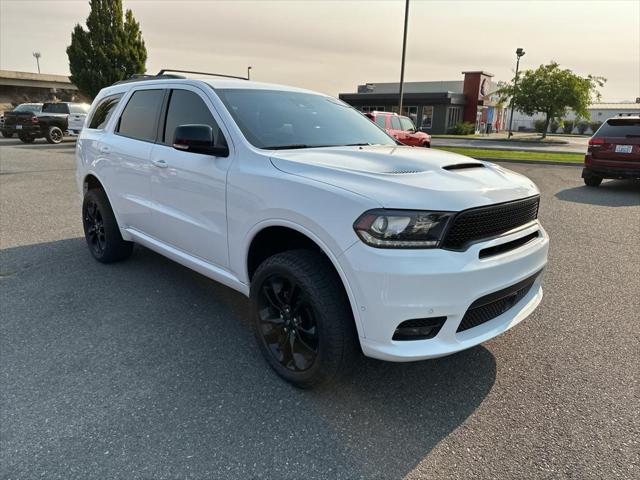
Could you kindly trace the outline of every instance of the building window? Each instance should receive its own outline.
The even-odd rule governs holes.
[[[434,106],[423,106],[422,111],[422,116],[421,129],[431,129],[433,126],[433,120]]]
[[[364,113],[367,113],[375,111],[385,111],[385,107],[383,106],[362,106],[358,108]]]
[[[447,115],[446,130],[448,131],[461,121],[462,113],[462,107],[449,107],[447,110]]]

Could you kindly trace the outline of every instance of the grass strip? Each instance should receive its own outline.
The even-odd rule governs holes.
[[[516,150],[497,150],[477,148],[459,147],[453,147],[443,146],[434,148],[448,151],[476,158],[489,159],[533,160],[544,161],[555,161],[565,163],[583,163],[584,159],[584,154],[576,153],[556,153],[536,152]]]

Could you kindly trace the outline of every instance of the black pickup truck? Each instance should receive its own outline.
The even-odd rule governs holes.
[[[43,104],[42,111],[38,113],[24,112],[12,116],[10,111],[5,116],[4,130],[16,132],[21,141],[25,143],[33,143],[35,139],[44,137],[48,143],[56,144],[61,142],[64,136],[68,131],[69,115],[85,116],[89,108],[88,104],[65,102],[52,102]]]
[[[30,118],[37,113],[41,112],[43,104],[41,103],[22,103],[10,111],[5,111],[1,118],[0,129],[3,137],[10,138],[16,133],[15,125],[18,117],[23,116]],[[9,122],[7,124],[7,118],[9,118]]]

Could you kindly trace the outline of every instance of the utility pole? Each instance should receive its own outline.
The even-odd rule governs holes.
[[[519,62],[521,57],[525,55],[525,52],[523,48],[517,48],[516,53],[517,57],[517,61],[515,74],[514,85],[514,91],[511,100],[511,109],[509,125],[508,139],[510,139],[512,135],[512,128],[514,108],[514,99],[517,87],[519,66]]]
[[[406,0],[405,7],[404,28],[403,39],[403,43],[401,65],[400,85],[399,92],[399,114],[402,115],[403,113],[403,105],[404,83],[404,76],[405,62],[406,52],[407,30],[408,24],[409,4],[409,0]]]
[[[41,53],[39,52],[33,52],[32,55],[36,58],[37,64],[38,73],[40,74],[39,58],[41,57]]]
[[[248,66],[247,69],[247,80],[250,80],[250,72],[252,68],[252,66]]]

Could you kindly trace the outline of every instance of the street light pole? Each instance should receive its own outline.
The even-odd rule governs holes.
[[[39,58],[41,57],[41,53],[39,52],[33,52],[32,55],[36,58],[37,64],[38,73],[40,74]]]
[[[402,115],[403,113],[403,105],[404,83],[404,74],[405,64],[406,50],[407,32],[408,22],[409,4],[409,0],[406,0],[405,9],[404,25],[403,42],[402,54],[401,65],[400,86],[399,91],[399,114]]]
[[[248,66],[247,69],[247,80],[250,80],[250,72],[252,68],[252,66]]]
[[[509,125],[508,139],[512,138],[512,128],[514,108],[514,99],[517,87],[519,66],[519,62],[521,57],[525,55],[525,52],[523,48],[517,48],[516,53],[517,57],[517,61],[515,74],[514,85],[514,89],[513,94],[511,98],[511,109]]]

